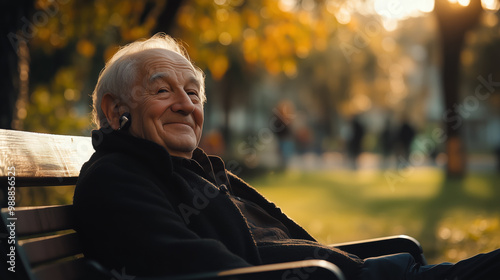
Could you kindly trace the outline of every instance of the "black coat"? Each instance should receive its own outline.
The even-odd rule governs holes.
[[[128,275],[167,275],[227,269],[269,263],[316,258],[325,258],[337,264],[348,275],[356,275],[359,271],[362,261],[355,256],[319,245],[306,231],[290,219],[254,189],[233,174],[223,171],[206,176],[202,167],[193,160],[171,157],[164,148],[150,141],[133,137],[121,132],[99,130],[92,133],[93,144],[96,151],[90,159],[82,168],[75,192],[74,201],[76,228],[82,242],[86,257],[96,260],[106,267],[121,272],[123,268]],[[230,198],[229,193],[257,204],[288,228],[292,239],[262,244],[256,244],[245,218]],[[211,156],[209,164],[216,170],[225,170],[222,160]]]

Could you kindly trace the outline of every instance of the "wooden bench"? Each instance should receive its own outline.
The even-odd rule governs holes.
[[[132,279],[136,280],[147,279],[262,279],[264,275],[276,279],[315,279],[314,275],[329,275],[327,279],[344,279],[342,272],[334,264],[321,260],[309,260],[205,273],[201,274],[162,278],[140,278],[126,275],[126,271],[108,271],[95,262],[86,259],[83,255],[77,234],[73,229],[72,207],[70,199],[67,205],[29,205],[17,207],[16,195],[23,189],[39,188],[45,186],[66,186],[75,184],[82,164],[87,161],[93,152],[90,137],[54,135],[0,129],[0,179],[1,198],[0,257],[0,279],[58,280],[87,279]],[[391,237],[358,242],[339,244],[338,247],[364,258],[400,252],[410,252],[421,264],[425,263],[420,245],[412,238],[404,236]]]
[[[81,166],[89,158],[93,151],[89,137],[66,136],[35,133],[7,130],[0,130],[0,144],[1,160],[0,171],[2,195],[2,206],[1,210],[4,234],[8,238],[2,244],[2,257],[8,254],[12,255],[13,262],[9,263],[7,269],[12,268],[6,276],[15,279],[76,279],[83,268],[84,260],[77,236],[73,229],[72,220],[71,205],[51,205],[20,207],[13,204],[14,199],[20,192],[22,188],[30,188],[46,186],[56,186],[75,185]],[[14,247],[9,243],[11,235],[17,241]],[[13,207],[9,209],[9,202]],[[11,259],[9,255],[7,262]]]

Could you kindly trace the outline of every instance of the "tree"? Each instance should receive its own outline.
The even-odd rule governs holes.
[[[458,90],[460,71],[460,55],[464,45],[465,34],[471,29],[477,25],[482,11],[481,0],[472,0],[469,5],[464,7],[446,0],[436,0],[435,5],[435,10],[441,34],[442,76],[445,110],[443,117],[445,124],[447,135],[446,149],[448,157],[447,171],[447,175],[451,177],[464,177],[466,161],[463,141],[460,134],[463,121],[456,108],[459,103],[459,94]]]
[[[20,69],[20,61],[26,62],[26,50],[27,46],[23,40],[19,40],[17,33],[26,24],[23,20],[30,15],[33,8],[33,0],[26,0],[24,1],[3,1],[0,10],[2,24],[0,28],[0,51],[0,67],[1,71],[0,80],[0,87],[2,90],[3,101],[0,106],[0,128],[12,128],[12,123],[16,109],[16,101],[19,95],[21,80]],[[25,74],[22,78],[27,79]]]
[[[104,61],[114,53],[118,46],[149,36],[154,32],[168,32],[174,23],[177,12],[183,1],[176,0],[166,1],[119,1],[115,0],[103,1],[67,1],[27,0],[25,1],[8,1],[2,4],[2,18],[4,22],[2,26],[2,68],[5,73],[1,79],[7,102],[2,103],[1,127],[11,128],[13,115],[18,120],[14,128],[44,132],[81,134],[89,128],[88,105],[90,101],[89,97]],[[17,98],[18,92],[25,93]]]
[[[255,1],[221,0],[219,1],[187,1],[179,11],[177,23],[174,34],[178,37],[183,39],[189,47],[191,57],[201,67],[208,70],[216,85],[224,113],[224,123],[223,132],[226,143],[230,142],[229,128],[230,124],[229,115],[237,100],[239,104],[244,104],[248,97],[248,87],[242,85],[264,73],[277,77],[282,74],[289,78],[296,77],[298,69],[298,61],[307,57],[315,51],[325,51],[329,40],[338,25],[335,17],[325,9],[326,2],[320,1],[297,1],[285,7],[280,1],[255,0]],[[308,7],[304,2],[310,3]]]

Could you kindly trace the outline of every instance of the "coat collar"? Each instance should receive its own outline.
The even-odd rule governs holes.
[[[158,171],[172,173],[173,169],[172,158],[165,148],[151,141],[144,139],[135,137],[126,132],[111,130],[112,129],[101,128],[101,129],[92,131],[92,144],[97,153],[121,153],[133,156],[152,168]]]
[[[226,172],[224,163],[221,158],[214,156],[209,156],[200,148],[195,149],[192,159],[188,159],[171,156],[165,148],[149,140],[135,137],[126,132],[103,128],[92,131],[92,144],[96,152],[112,153],[115,152],[127,154],[139,159],[158,171],[172,173],[174,166],[182,166],[194,171],[209,180],[217,186],[225,185],[230,188],[229,180]]]
[[[225,185],[230,189],[230,185],[225,166],[223,161],[220,157],[214,156],[209,156],[200,148],[196,148],[193,153],[192,159],[181,158],[172,156],[172,161],[175,166],[182,166],[189,169],[194,172],[208,180],[218,187]]]

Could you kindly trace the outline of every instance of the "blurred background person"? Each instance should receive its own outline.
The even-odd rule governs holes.
[[[399,162],[403,160],[408,163],[411,150],[411,145],[413,141],[416,134],[415,129],[409,120],[408,116],[404,115],[396,135],[396,141],[397,161]]]
[[[382,158],[381,163],[382,168],[384,169],[389,167],[390,165],[390,158],[392,154],[393,150],[394,139],[393,130],[391,122],[391,120],[388,116],[385,121],[384,126],[379,138]]]
[[[295,144],[291,124],[293,119],[295,115],[294,110],[295,112],[294,106],[292,102],[288,100],[282,100],[273,111],[272,126],[272,131],[276,134],[279,144],[279,148],[280,168],[285,169],[288,165],[292,157],[295,152]]]
[[[487,136],[488,134],[488,140],[495,158],[496,170],[499,174],[500,172],[500,116],[497,112],[497,114],[493,116],[488,125]]]
[[[351,168],[358,169],[359,165],[359,157],[362,151],[362,147],[363,139],[365,135],[365,130],[364,126],[361,122],[359,115],[355,115],[351,121],[350,128],[350,132],[348,138],[347,147],[347,151]]]

